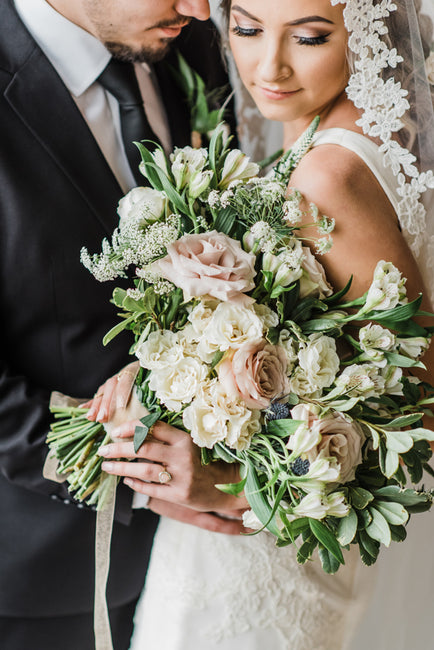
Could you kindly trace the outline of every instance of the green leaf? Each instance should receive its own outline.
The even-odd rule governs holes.
[[[157,421],[161,415],[161,411],[159,408],[156,412],[151,413],[140,419],[143,426],[142,427],[138,426],[135,428],[134,437],[134,452],[137,453],[141,446],[144,442],[148,434],[150,429]]]
[[[399,305],[392,309],[377,311],[373,311],[367,314],[364,314],[364,318],[378,322],[382,322],[386,320],[392,322],[396,325],[403,321],[407,321],[413,317],[418,312],[422,299],[422,294],[418,298],[413,301],[403,305]]]
[[[423,413],[419,412],[420,413],[411,414],[398,417],[389,422],[382,427],[385,429],[398,429],[404,427],[409,426],[419,421],[423,417]]]
[[[243,491],[246,484],[247,476],[236,483],[226,484],[216,484],[215,487],[226,494],[230,494],[236,496],[240,494]]]
[[[421,503],[425,503],[427,499],[427,495],[419,492],[410,488],[406,488],[404,489],[398,486],[393,485],[389,485],[374,491],[374,497],[393,501],[405,506],[410,506],[417,505]]]
[[[351,286],[353,278],[352,274],[348,282],[343,289],[335,293],[328,297],[323,299],[324,302],[329,305],[340,301],[343,297],[349,290]]]
[[[273,516],[273,510],[262,490],[262,487],[256,470],[252,462],[248,458],[246,461],[247,468],[247,472],[245,488],[245,495],[252,509],[262,524],[264,526],[277,537],[282,537]]]
[[[395,451],[391,449],[387,449],[385,457],[384,475],[388,478],[391,478],[395,474],[398,469],[399,465],[399,454]]]
[[[317,546],[318,542],[315,536],[311,533],[300,547],[297,553],[297,562],[300,564],[305,564],[312,556],[313,552]]]
[[[237,218],[237,214],[231,206],[228,206],[218,212],[217,216],[214,223],[214,227],[217,231],[225,234],[230,235]]]
[[[269,433],[283,437],[291,435],[303,424],[303,421],[290,419],[281,419],[277,420],[271,420],[267,422],[267,430]]]
[[[361,530],[358,535],[360,552],[362,560],[367,566],[374,564],[378,556],[380,548],[380,544],[376,541],[372,539],[367,535],[366,531]]]
[[[214,369],[219,363],[222,359],[225,353],[226,352],[222,351],[218,350],[214,355],[212,359],[211,365],[211,369]]]
[[[410,358],[406,356],[391,352],[385,352],[384,356],[387,361],[389,365],[406,368],[413,367],[425,368],[425,365],[421,362]]]
[[[409,515],[406,509],[400,504],[387,501],[375,501],[375,507],[384,517],[389,524],[397,525],[398,526],[407,523]]]
[[[413,440],[411,435],[409,431],[385,431],[385,436],[387,449],[396,452],[400,453],[404,453],[408,451],[412,448],[413,444]],[[386,466],[387,464],[387,458],[386,460]]]
[[[116,325],[110,330],[105,335],[103,339],[103,345],[105,346],[122,331],[127,328],[129,324],[135,320],[136,315],[134,314],[126,319],[125,319]]]
[[[341,564],[341,562],[336,559],[326,548],[319,544],[319,555],[322,565],[324,572],[328,574],[335,574],[338,570]]]
[[[313,519],[309,519],[309,524],[313,533],[318,540],[341,564],[345,564],[340,545],[333,534],[323,522]]]
[[[358,524],[358,520],[357,515],[353,508],[351,508],[347,516],[340,519],[337,531],[337,539],[341,546],[345,546],[351,543],[356,535]]]
[[[407,536],[407,532],[405,526],[401,525],[397,526],[393,525],[390,525],[391,535],[392,541],[397,542],[401,542],[405,540]]]
[[[381,512],[374,507],[370,507],[369,511],[372,517],[372,522],[366,529],[366,533],[373,539],[383,544],[387,547],[391,544],[391,534],[389,526],[386,519]]]
[[[365,509],[368,505],[374,498],[373,494],[367,490],[360,487],[351,487],[349,493],[350,500],[352,504],[356,509],[361,510]]]

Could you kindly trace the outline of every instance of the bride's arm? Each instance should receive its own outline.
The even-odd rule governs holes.
[[[415,299],[422,291],[424,296],[421,308],[431,311],[428,296],[415,260],[400,230],[396,214],[384,191],[370,170],[355,153],[336,145],[323,145],[311,150],[301,162],[291,178],[291,185],[300,190],[307,202],[314,202],[322,214],[335,219],[336,225],[332,234],[333,245],[330,251],[318,258],[324,267],[328,278],[335,290],[343,288],[353,274],[353,282],[348,295],[349,299],[359,297],[369,288],[377,262],[381,260],[392,262],[407,279],[406,286],[409,300]],[[434,345],[432,344],[423,359],[428,371],[417,371],[418,376],[434,385]],[[318,237],[317,229],[306,229],[301,232],[308,237]],[[433,320],[420,321],[422,325],[433,325]],[[434,421],[426,424],[434,429]]]

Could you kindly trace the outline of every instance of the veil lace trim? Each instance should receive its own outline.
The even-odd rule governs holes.
[[[384,38],[389,32],[385,21],[391,13],[397,10],[397,5],[391,0],[382,0],[376,4],[373,0],[330,0],[332,5],[345,4],[344,15],[345,24],[349,34],[349,49],[356,55],[355,72],[351,75],[347,88],[348,97],[362,113],[357,125],[361,127],[365,135],[380,139],[382,143],[380,149],[384,156],[384,164],[391,168],[397,180],[397,193],[401,197],[398,207],[398,218],[404,234],[414,255],[418,257],[422,247],[426,246],[428,267],[434,268],[434,239],[432,235],[426,242],[426,209],[421,200],[423,193],[430,189],[434,189],[434,174],[432,169],[420,172],[416,165],[417,159],[415,155],[399,144],[393,136],[405,126],[402,118],[411,107],[407,99],[408,91],[392,77],[386,80],[382,79],[382,71],[388,68],[394,69],[404,60],[395,47],[389,48]]]

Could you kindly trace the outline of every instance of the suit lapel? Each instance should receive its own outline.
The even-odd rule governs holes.
[[[91,210],[107,232],[111,233],[115,224],[115,209],[117,202],[123,193],[118,183],[69,92],[41,50],[36,46],[31,55],[15,74],[5,92],[5,97],[12,107],[29,129],[55,161],[85,200]],[[32,92],[36,87],[38,92]]]

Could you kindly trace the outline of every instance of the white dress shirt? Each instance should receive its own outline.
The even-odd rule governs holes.
[[[44,0],[14,0],[16,8],[22,20],[31,34],[51,63],[70,92],[121,187],[125,193],[136,184],[129,166],[122,141],[118,101],[96,81],[110,60],[111,55],[102,43],[95,37],[63,16]],[[135,64],[136,75],[144,102],[144,107],[151,127],[159,138],[166,151],[171,150],[171,140],[165,112],[158,90],[154,84],[149,65],[145,64]]]

